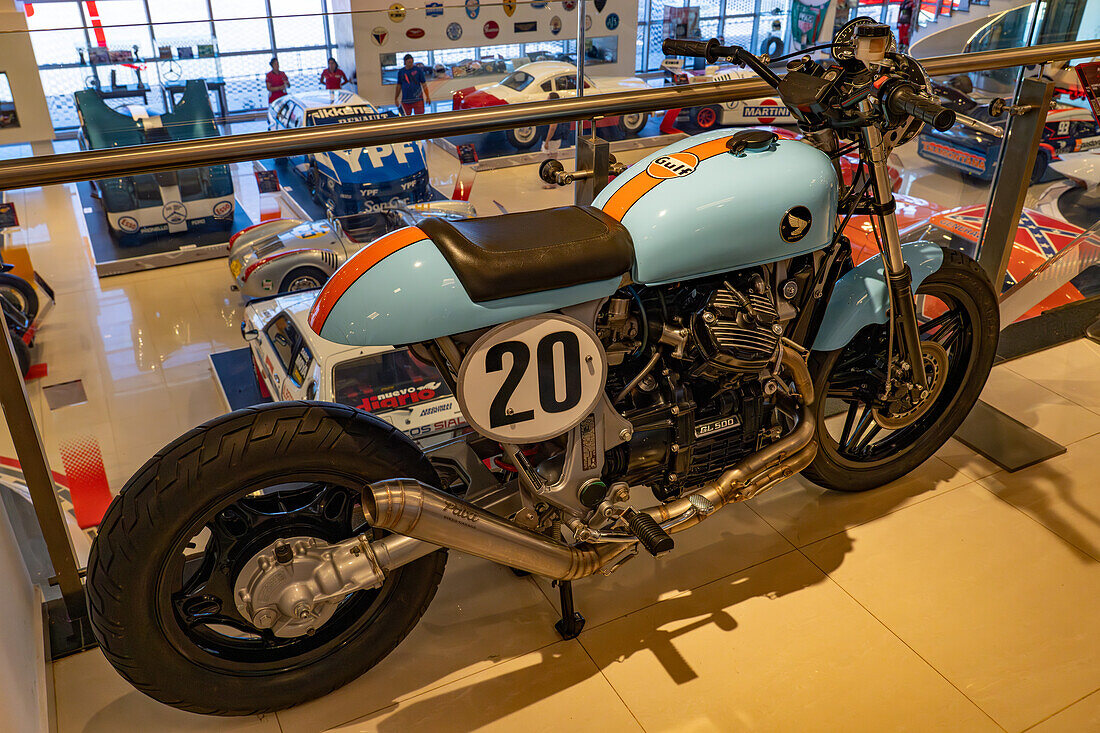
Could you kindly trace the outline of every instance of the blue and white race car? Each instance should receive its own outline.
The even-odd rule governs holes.
[[[424,153],[419,143],[404,142],[299,156],[289,159],[294,168],[306,181],[315,202],[324,207],[329,216],[373,215],[390,209],[430,200],[435,196],[429,182]],[[289,94],[272,101],[268,111],[268,127],[272,130],[369,121],[398,116],[392,111],[381,111],[354,93],[344,90],[327,90]]]

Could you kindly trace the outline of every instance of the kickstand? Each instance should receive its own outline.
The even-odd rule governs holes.
[[[581,614],[575,611],[571,581],[556,581],[559,588],[562,619],[555,623],[555,628],[564,640],[574,639],[579,635],[585,624],[585,619]]]

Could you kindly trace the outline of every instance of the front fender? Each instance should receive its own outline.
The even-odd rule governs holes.
[[[889,296],[884,277],[883,259],[877,256],[871,258],[844,274],[834,287],[819,330],[812,347],[816,351],[831,351],[844,347],[863,327],[876,323],[886,323],[889,301]],[[930,242],[920,241],[902,245],[902,254],[912,273],[912,286],[914,291],[930,275],[939,269],[943,260],[943,253],[940,247]]]

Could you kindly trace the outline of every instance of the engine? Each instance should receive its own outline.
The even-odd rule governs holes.
[[[608,395],[635,428],[630,441],[608,452],[605,462],[605,480],[649,485],[659,500],[666,501],[719,475],[724,470],[782,435],[784,423],[776,398],[787,389],[777,377],[785,325],[796,313],[792,303],[799,290],[799,281],[772,267],[751,268],[720,278],[619,291],[597,321],[597,331],[605,345],[611,366],[608,379]],[[780,273],[783,277],[782,296],[775,292]]]

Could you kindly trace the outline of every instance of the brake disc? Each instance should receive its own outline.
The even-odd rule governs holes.
[[[914,401],[907,395],[891,402],[885,409],[874,408],[872,414],[877,424],[886,429],[896,430],[912,424],[925,414],[937,400],[945,384],[948,370],[948,356],[946,351],[939,343],[932,341],[921,341],[921,349],[925,372],[928,378],[928,387],[923,396]]]

